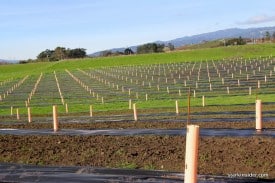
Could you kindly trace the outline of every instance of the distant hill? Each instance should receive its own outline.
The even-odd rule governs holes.
[[[166,41],[156,41],[155,43],[163,44],[167,45],[169,43],[173,44],[176,48],[179,47],[186,45],[195,44],[201,43],[207,41],[211,41],[220,39],[235,38],[241,37],[244,38],[258,39],[264,37],[267,31],[271,33],[271,36],[275,30],[275,25],[274,27],[270,27],[252,28],[245,29],[235,28],[220,30],[213,32],[205,33],[191,36],[187,36]],[[118,52],[123,52],[126,48],[124,47],[122,48],[113,48],[109,49],[110,51],[115,52],[120,51]],[[88,55],[91,56],[99,56],[101,52],[101,51]],[[136,50],[139,45],[135,45],[137,46],[131,46],[130,48],[135,52],[137,51]]]
[[[16,60],[10,60],[0,59],[0,63],[4,64],[17,63],[20,61]]]

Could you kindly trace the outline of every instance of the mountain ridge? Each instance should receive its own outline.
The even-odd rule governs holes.
[[[275,26],[271,27],[266,27],[248,28],[244,29],[238,28],[232,28],[214,31],[212,32],[204,33],[190,36],[186,36],[166,41],[156,41],[153,43],[163,44],[167,45],[169,43],[173,44],[176,48],[179,47],[192,44],[198,44],[205,41],[211,41],[215,40],[233,38],[237,38],[241,36],[243,38],[257,39],[261,38],[265,36],[265,32],[270,32],[271,36],[275,31]],[[115,52],[123,52],[126,48],[126,47],[123,47],[119,48],[114,48],[108,49],[108,51]],[[102,50],[88,55],[93,57],[100,56],[101,52],[107,50]],[[128,48],[132,49],[135,53],[137,48],[137,47],[141,45],[134,45],[129,47]]]

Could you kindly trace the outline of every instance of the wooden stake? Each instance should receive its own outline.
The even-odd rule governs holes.
[[[31,108],[30,107],[26,108],[28,109],[28,122],[31,123],[32,121],[31,112]]]
[[[12,117],[13,115],[13,106],[11,106],[11,110],[10,111]]]
[[[199,126],[197,125],[189,125],[187,126],[186,135],[186,143],[185,162],[185,173],[184,182],[189,183],[196,183],[197,181],[197,175],[198,159],[198,155],[199,137]]]
[[[53,128],[54,132],[57,132],[58,130],[58,125],[59,127],[58,120],[58,110],[56,105],[54,105],[53,108]]]
[[[66,102],[65,107],[66,113],[68,113],[68,104]]]
[[[188,109],[187,122],[187,126],[190,122],[190,110],[191,112],[190,105],[190,91],[189,89],[188,98]]]
[[[134,118],[134,119],[136,122],[138,118],[137,117],[137,113],[136,104],[134,102],[133,106]]]
[[[256,130],[262,130],[262,104],[261,100],[256,100]]]
[[[205,96],[202,96],[202,106],[205,107]]]
[[[90,105],[90,117],[93,117],[93,107],[94,106]]]
[[[132,101],[133,100],[129,99],[129,109],[132,109]]]
[[[179,112],[178,100],[175,101],[176,109],[176,113],[178,116]]]
[[[17,120],[20,120],[19,109],[17,107],[16,112],[17,116]]]

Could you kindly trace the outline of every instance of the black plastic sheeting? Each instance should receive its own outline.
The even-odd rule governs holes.
[[[184,174],[176,172],[157,171],[145,170],[138,170],[116,169],[103,168],[89,167],[69,167],[47,166],[23,165],[18,164],[2,163],[0,166],[0,182],[16,182],[25,183],[29,182],[52,183],[56,182],[61,183],[85,182],[102,183],[114,183],[123,182],[128,183],[132,182],[169,183],[180,183],[184,182]],[[244,183],[249,182],[254,183],[258,182],[262,183],[267,182],[273,182],[274,180],[263,179],[255,177],[240,177],[218,176],[198,175],[198,183]]]
[[[73,116],[65,117],[63,116],[59,117],[59,122],[62,123],[79,123],[102,122],[133,122],[134,120],[133,115],[115,115],[111,116],[95,116],[91,118],[92,117],[86,116]],[[182,122],[186,123],[187,121],[187,116],[185,113],[184,115],[180,114],[177,119],[176,114],[172,113],[162,113],[160,114],[138,114],[138,121],[141,122],[148,122],[152,121],[157,122]],[[204,117],[204,115],[201,115],[203,117],[197,118],[195,117],[197,116],[201,116],[198,114],[191,115],[191,118],[190,122],[254,122],[255,120],[255,116],[247,117],[239,117],[233,116],[229,113],[228,112],[227,117],[228,118],[221,116],[217,115],[216,117]],[[13,123],[16,122],[16,124],[26,124],[28,120],[26,116],[22,119],[24,120],[19,121],[14,118],[15,119],[0,119],[0,123],[3,124]],[[32,121],[36,123],[52,123],[53,120],[51,115],[51,117],[34,117],[33,116]],[[271,122],[275,121],[275,117],[270,116],[268,117],[263,117],[262,120],[266,122]],[[213,115],[215,115],[214,112]]]
[[[66,129],[62,129],[56,132],[52,130],[48,129],[31,129],[33,130],[25,129],[12,129],[9,128],[5,129],[0,129],[0,134],[23,135],[106,135],[121,136],[144,135],[186,135],[186,129],[108,129],[88,130]],[[204,128],[200,128],[200,136],[240,136],[244,137],[253,136],[264,136],[275,137],[275,129],[264,129],[260,131],[253,129],[236,129]]]

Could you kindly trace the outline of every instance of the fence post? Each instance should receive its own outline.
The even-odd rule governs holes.
[[[198,155],[199,137],[199,126],[197,125],[189,125],[187,126],[186,137],[186,143],[185,162],[185,173],[184,182],[189,183],[196,183],[197,181],[197,175],[198,159]]]
[[[205,107],[205,96],[202,96],[202,106]]]
[[[53,128],[54,132],[58,131],[58,115],[57,106],[55,105],[53,105]]]

